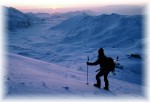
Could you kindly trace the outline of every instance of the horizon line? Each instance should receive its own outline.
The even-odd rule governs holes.
[[[64,7],[60,8],[51,8],[53,7],[49,8],[48,7],[44,7],[40,8],[42,7],[36,8],[38,7],[28,8],[21,8],[24,6],[13,7],[13,6],[8,6],[10,7],[14,8],[21,11],[25,13],[31,12],[36,13],[41,13],[39,12],[44,13],[53,13],[58,12],[62,13],[69,12],[79,11],[83,11],[86,10],[84,11],[88,10],[95,11],[94,9],[102,8],[111,6],[114,7],[118,7],[122,8],[120,6],[126,7],[125,6],[135,7],[139,7],[143,8],[147,5],[145,4],[140,4],[142,5],[134,4],[113,4],[111,5],[104,5],[98,6],[84,7],[77,7],[79,8],[75,7],[71,7],[63,8]],[[5,6],[3,7],[9,7],[7,6]]]

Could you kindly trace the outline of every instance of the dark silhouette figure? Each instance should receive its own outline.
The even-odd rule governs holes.
[[[98,51],[98,59],[94,62],[87,62],[87,65],[92,65],[90,66],[94,65],[98,65],[99,64],[100,65],[100,69],[96,76],[97,84],[94,84],[94,86],[100,88],[101,87],[101,83],[100,78],[102,76],[104,76],[105,87],[104,88],[105,90],[109,90],[109,82],[107,78],[110,71],[107,67],[106,62],[106,58],[108,57],[105,56],[103,48],[100,48]]]

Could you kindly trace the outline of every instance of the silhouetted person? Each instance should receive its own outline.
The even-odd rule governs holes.
[[[105,59],[108,57],[105,56],[103,48],[100,48],[98,51],[98,59],[94,62],[87,62],[87,65],[92,65],[90,66],[94,65],[98,65],[99,64],[100,65],[100,69],[96,76],[97,84],[94,84],[94,86],[100,88],[101,87],[101,83],[100,78],[102,76],[104,76],[105,87],[104,88],[105,90],[109,90],[109,82],[107,78],[109,73],[108,67],[107,69],[106,66]]]

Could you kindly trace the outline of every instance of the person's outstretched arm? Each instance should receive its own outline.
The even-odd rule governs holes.
[[[98,65],[99,63],[99,59],[94,62],[87,62],[87,65]]]

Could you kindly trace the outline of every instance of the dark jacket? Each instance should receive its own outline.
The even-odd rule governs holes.
[[[106,70],[108,68],[105,67],[106,65],[105,61],[106,57],[107,56],[98,56],[98,59],[94,62],[88,62],[88,65],[98,65],[99,63],[100,66],[101,71],[102,70]]]

